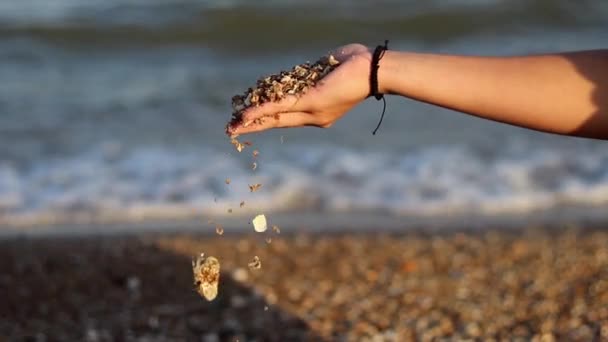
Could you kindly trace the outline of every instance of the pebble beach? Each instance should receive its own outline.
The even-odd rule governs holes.
[[[3,303],[0,307],[0,335],[9,340],[45,341],[58,340],[107,341],[121,340],[146,341],[433,341],[479,340],[490,341],[599,341],[608,339],[608,230],[559,229],[489,230],[480,232],[416,233],[391,234],[379,232],[315,234],[268,233],[266,237],[256,234],[195,235],[191,233],[134,235],[9,238],[0,241],[0,291]],[[191,258],[201,252],[218,258],[221,264],[219,295],[209,303],[194,291]],[[251,270],[248,265],[256,255],[262,266]]]
[[[392,95],[383,104],[369,98],[329,129],[281,129],[227,140],[236,125],[275,120],[274,114],[251,121],[245,109],[310,91],[344,61],[341,44],[360,43],[373,48],[388,38],[391,50],[479,56],[513,56],[606,48],[608,1],[536,1],[434,1],[390,0],[373,1],[129,0],[0,1],[0,281],[0,341],[200,341],[204,342],[289,341],[608,341],[608,151],[605,141],[546,134],[455,113],[450,109]],[[458,92],[451,79],[439,75],[429,81]],[[351,77],[346,67],[334,80]],[[386,113],[378,135],[371,132]]]

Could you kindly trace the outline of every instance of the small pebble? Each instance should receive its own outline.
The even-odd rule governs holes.
[[[242,268],[239,267],[239,268],[234,269],[232,273],[232,276],[235,281],[240,282],[242,283],[247,281],[249,276],[246,270]]]

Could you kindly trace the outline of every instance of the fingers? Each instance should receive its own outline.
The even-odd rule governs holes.
[[[268,102],[263,104],[259,106],[248,109],[243,113],[242,120],[242,125],[246,127],[253,123],[257,119],[269,116],[273,116],[279,113],[296,111],[295,106],[299,99],[295,96],[288,96],[278,102]]]
[[[319,126],[315,117],[309,113],[305,112],[287,112],[285,113],[281,113],[277,115],[261,117],[257,122],[252,122],[248,125],[238,125],[232,128],[229,133],[233,136],[258,132],[274,128],[281,128],[307,126]]]

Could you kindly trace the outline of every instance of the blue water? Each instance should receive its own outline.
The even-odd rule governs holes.
[[[261,153],[255,173],[250,168],[250,153],[237,154],[222,133],[230,114],[230,98],[250,86],[258,77],[316,57],[341,44],[355,41],[373,45],[390,38],[392,48],[431,52],[502,55],[607,47],[608,35],[608,2],[526,1],[400,1],[264,1],[222,1],[32,0],[0,3],[0,223],[32,223],[81,220],[147,221],[250,215],[257,212],[307,212],[319,214],[372,212],[395,217],[504,216],[517,216],[564,207],[599,209],[608,204],[608,148],[604,142],[554,136],[493,123],[406,99],[390,97],[385,121],[377,136],[371,135],[382,105],[370,99],[329,130],[309,128],[275,131],[250,137]],[[264,184],[260,191],[250,194],[247,185],[258,182]]]

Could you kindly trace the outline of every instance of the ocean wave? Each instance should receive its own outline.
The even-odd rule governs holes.
[[[598,26],[604,25],[608,6],[602,2],[582,2],[573,7],[569,1],[557,1],[537,3],[525,1],[460,1],[447,5],[443,2],[385,1],[381,3],[357,2],[297,2],[279,3],[271,1],[256,3],[254,7],[248,2],[186,1],[137,3],[117,1],[84,3],[64,0],[56,2],[44,2],[28,1],[3,6],[0,16],[0,38],[26,37],[65,45],[145,45],[149,46],[180,45],[210,46],[216,49],[291,49],[297,45],[332,46],[338,41],[378,41],[380,37],[396,37],[418,41],[445,41],[473,34],[508,32],[534,27],[553,28]]]
[[[27,224],[86,220],[93,221],[138,221],[250,215],[257,212],[298,212],[337,213],[376,212],[399,217],[520,215],[565,206],[605,206],[608,202],[608,152],[600,149],[584,153],[546,148],[531,151],[512,146],[490,159],[464,146],[430,147],[399,153],[360,151],[332,146],[305,148],[285,145],[264,152],[254,173],[251,169],[251,159],[244,155],[230,154],[212,148],[192,149],[177,151],[164,148],[141,148],[126,152],[120,145],[106,144],[81,155],[38,162],[25,170],[6,162],[0,163],[0,224]],[[263,183],[259,191],[250,193],[248,184]]]

